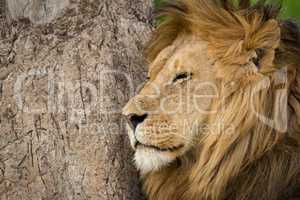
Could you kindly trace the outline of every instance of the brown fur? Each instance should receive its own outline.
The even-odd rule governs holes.
[[[226,87],[222,89],[221,98],[214,102],[213,107],[225,110],[209,117],[208,123],[217,123],[221,119],[225,126],[225,130],[210,130],[212,134],[208,134],[200,139],[198,144],[186,154],[178,158],[177,162],[158,172],[151,173],[143,177],[145,190],[150,200],[221,200],[225,199],[246,200],[264,200],[300,198],[300,101],[300,39],[298,26],[289,21],[281,21],[276,19],[280,9],[261,2],[251,7],[249,0],[240,0],[238,5],[225,0],[182,0],[166,4],[159,13],[166,19],[158,28],[149,44],[147,54],[151,63],[163,49],[172,43],[180,35],[194,35],[208,42],[209,55],[217,61],[219,81],[223,83]],[[287,119],[289,123],[287,131],[279,131],[260,122],[251,110],[249,99],[253,98],[255,108],[260,113],[264,113],[279,123]],[[283,98],[274,82],[276,74],[273,72],[285,66],[288,79],[285,83],[280,85],[280,89],[286,89],[288,93],[287,116],[279,108]],[[245,65],[257,49],[265,49],[265,58],[259,60],[261,66],[260,73],[254,73],[250,70],[247,76],[240,73],[240,65]],[[267,77],[270,82],[267,87],[261,90],[252,98],[251,95],[260,80]],[[227,135],[226,130],[231,124],[237,127],[237,134]],[[235,81],[235,86],[230,85],[231,81]]]

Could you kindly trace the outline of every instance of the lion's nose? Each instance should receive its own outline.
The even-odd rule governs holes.
[[[147,118],[148,114],[139,115],[133,114],[134,115],[130,115],[129,118],[129,122],[133,129],[134,130],[135,130],[137,126],[141,123]]]

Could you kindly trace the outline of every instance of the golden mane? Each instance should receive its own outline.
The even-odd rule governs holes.
[[[251,6],[250,0],[240,0],[236,1],[232,0],[179,0],[166,3],[158,10],[157,16],[164,19],[153,34],[147,46],[146,52],[149,62],[153,61],[159,52],[174,41],[180,34],[195,34],[200,36],[204,40],[209,41],[213,49],[220,49],[217,55],[223,57],[233,52],[236,53],[231,57],[236,58],[242,49],[250,49],[257,46],[260,42],[269,43],[269,45],[273,45],[280,35],[280,31],[275,24],[278,23],[276,19],[280,12],[280,4],[272,5],[265,4],[265,0],[260,0],[256,4]],[[288,37],[293,40],[297,40],[297,37],[290,38],[291,31],[295,31],[295,24],[289,21],[280,21],[280,26],[283,30],[282,37],[284,43],[288,42],[283,39]],[[289,41],[289,45],[299,45],[297,42],[293,44]],[[296,58],[298,53],[294,51]]]
[[[249,0],[230,1],[226,0],[180,0],[165,4],[160,10],[159,16],[164,18],[164,22],[157,28],[147,48],[147,55],[149,62],[153,61],[159,52],[171,44],[179,36],[192,34],[198,36],[203,40],[208,42],[209,55],[216,60],[216,65],[221,65],[220,80],[225,87],[221,92],[221,98],[212,104],[219,112],[211,116],[208,123],[220,123],[224,124],[225,129],[211,129],[210,133],[201,138],[198,145],[191,152],[179,159],[177,163],[162,171],[149,174],[145,178],[145,189],[151,200],[209,200],[232,199],[240,200],[257,199],[267,200],[280,199],[287,199],[296,194],[300,189],[300,65],[300,38],[299,27],[291,21],[282,21],[277,19],[281,6],[267,5],[263,0],[252,6]],[[275,49],[264,64],[270,67],[256,76],[239,75],[238,66],[246,62],[251,52],[263,48]],[[253,111],[253,105],[254,110],[275,121],[277,128],[261,122]],[[238,129],[229,138],[227,133],[232,125]],[[284,76],[288,77],[284,82],[276,83],[279,78]],[[289,124],[284,128],[285,120]],[[287,196],[277,196],[283,193]],[[235,87],[230,83],[235,82]],[[267,82],[263,81],[265,76]]]

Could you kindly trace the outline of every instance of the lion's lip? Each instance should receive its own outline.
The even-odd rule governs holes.
[[[136,150],[139,146],[147,148],[154,149],[158,151],[165,152],[171,152],[176,151],[184,147],[184,145],[183,144],[179,144],[181,145],[166,148],[158,147],[154,145],[150,145],[141,143],[137,141],[135,144],[135,148]]]

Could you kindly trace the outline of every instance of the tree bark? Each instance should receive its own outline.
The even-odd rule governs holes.
[[[137,173],[132,164],[132,154],[124,127],[124,121],[120,114],[122,106],[133,94],[135,89],[145,76],[144,60],[142,58],[143,45],[151,30],[151,2],[139,0],[6,0],[0,0],[0,157],[0,200],[115,200],[143,200],[138,184]]]

